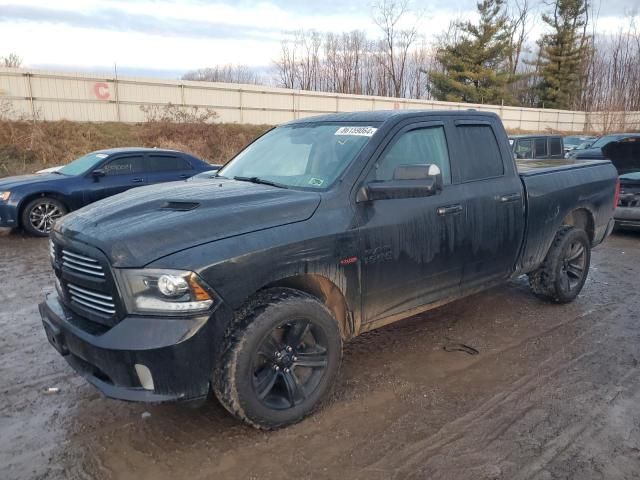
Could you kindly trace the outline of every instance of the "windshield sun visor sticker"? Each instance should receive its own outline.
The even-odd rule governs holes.
[[[369,126],[360,127],[358,126],[351,126],[347,127],[341,127],[336,131],[334,135],[339,136],[347,135],[350,136],[363,136],[370,137],[376,132],[377,128]]]

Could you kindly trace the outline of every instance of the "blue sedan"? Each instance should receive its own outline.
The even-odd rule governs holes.
[[[149,148],[117,148],[92,152],[51,173],[9,177],[0,179],[0,227],[21,227],[27,232],[37,236],[47,236],[55,220],[69,212],[101,199],[123,192],[133,187],[187,179],[197,174],[217,168],[191,155],[179,151]]]

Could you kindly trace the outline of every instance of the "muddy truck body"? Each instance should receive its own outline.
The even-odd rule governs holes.
[[[201,400],[212,392],[232,414],[258,428],[275,428],[301,420],[326,397],[340,366],[343,342],[362,333],[527,274],[534,294],[553,302],[569,302],[578,295],[588,274],[591,248],[602,242],[611,231],[618,175],[608,160],[562,160],[547,164],[529,161],[519,172],[505,131],[497,115],[477,112],[416,112],[341,113],[295,121],[272,129],[243,150],[212,179],[143,187],[105,200],[72,213],[55,223],[49,244],[57,291],[39,306],[47,338],[73,368],[110,398],[140,401]]]

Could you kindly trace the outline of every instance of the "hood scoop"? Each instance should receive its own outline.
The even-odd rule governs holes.
[[[200,203],[196,202],[174,201],[167,201],[161,205],[160,209],[164,210],[179,211],[188,211],[193,210],[200,206]]]

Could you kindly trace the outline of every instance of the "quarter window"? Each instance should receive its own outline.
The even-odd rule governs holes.
[[[545,138],[538,138],[536,139],[535,140],[535,158],[543,158],[547,157],[547,139]]]
[[[405,165],[435,164],[440,168],[444,184],[451,184],[450,161],[443,126],[436,127],[420,128],[403,133],[382,156],[374,166],[374,170],[370,176],[373,180],[388,181],[393,179],[395,170],[398,166]]]
[[[560,138],[551,138],[549,142],[550,151],[550,155],[553,156],[557,156],[562,155],[563,151],[562,150],[561,142]]]

